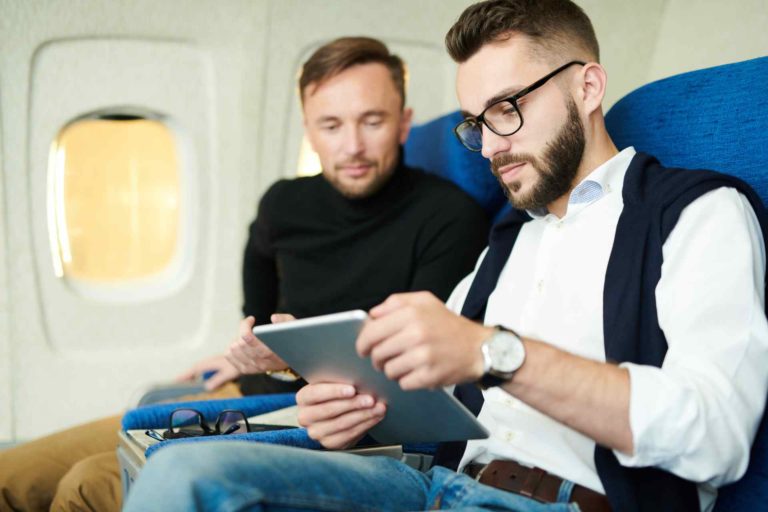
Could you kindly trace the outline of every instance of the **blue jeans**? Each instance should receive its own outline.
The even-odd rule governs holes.
[[[160,451],[150,459],[132,488],[123,512],[172,511],[302,511],[313,510],[346,512],[353,511],[407,511],[449,509],[470,511],[579,512],[575,504],[562,503],[545,505],[524,497],[482,485],[469,477],[441,467],[422,473],[392,458],[354,455],[336,452],[314,451],[290,447],[239,442],[215,442],[169,447]],[[567,501],[570,488],[566,484],[562,498]]]

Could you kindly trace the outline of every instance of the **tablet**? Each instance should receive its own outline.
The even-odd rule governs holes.
[[[458,400],[444,389],[405,391],[400,388],[397,382],[387,379],[383,373],[374,369],[369,358],[360,358],[355,349],[355,341],[368,315],[363,311],[355,310],[276,324],[257,326],[252,330],[255,335],[310,383],[327,382],[350,383],[360,391],[371,394],[388,405],[385,418],[368,432],[378,442],[385,444],[456,441],[488,437],[488,432]]]

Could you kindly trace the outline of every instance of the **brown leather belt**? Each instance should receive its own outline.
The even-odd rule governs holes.
[[[469,463],[464,469],[464,473],[486,485],[525,496],[546,503],[556,503],[563,479],[536,467],[532,468],[521,465],[513,461],[495,460],[488,464]],[[583,512],[610,512],[611,508],[605,496],[580,485],[576,484],[572,491],[570,501],[577,503]]]

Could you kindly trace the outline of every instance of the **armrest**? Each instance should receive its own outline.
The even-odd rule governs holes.
[[[207,421],[214,421],[222,410],[229,409],[242,410],[248,417],[295,405],[295,394],[291,393],[268,395],[258,395],[232,399],[194,401],[149,405],[130,410],[123,416],[122,423],[123,430],[150,428],[163,428],[167,427],[169,416],[173,410],[185,407],[199,410]],[[232,439],[238,436],[225,436]]]

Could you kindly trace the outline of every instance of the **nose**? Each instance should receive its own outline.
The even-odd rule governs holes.
[[[349,127],[345,134],[343,145],[345,153],[351,156],[359,155],[364,152],[365,146],[363,136],[359,127],[355,126],[349,126]]]
[[[484,125],[482,127],[482,148],[481,153],[485,158],[490,160],[499,153],[505,152],[509,152],[511,147],[510,136],[499,136]]]

